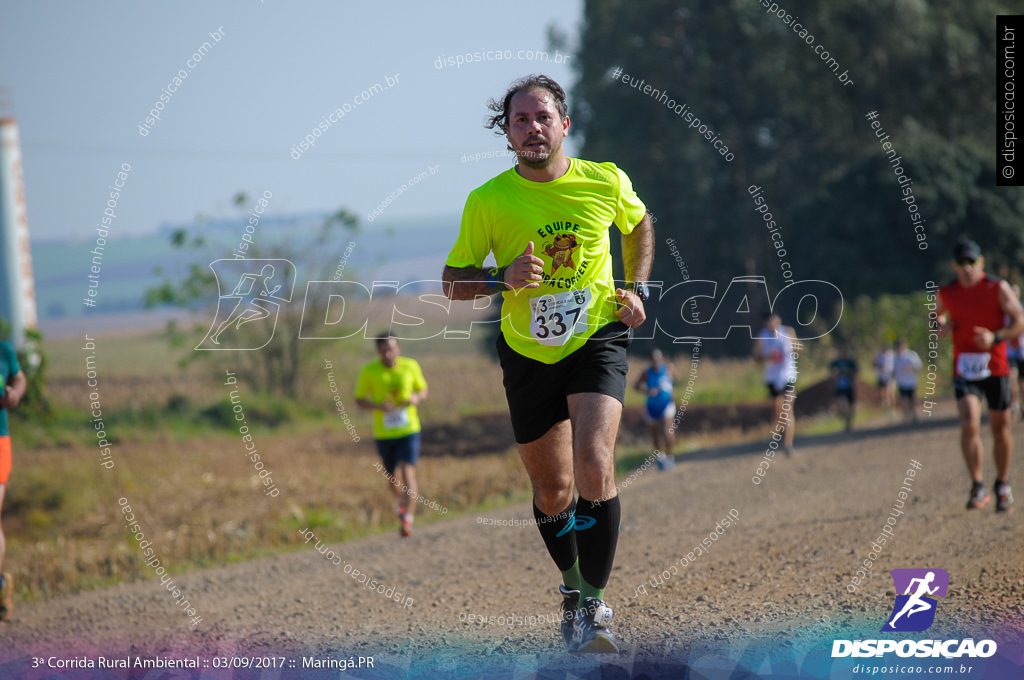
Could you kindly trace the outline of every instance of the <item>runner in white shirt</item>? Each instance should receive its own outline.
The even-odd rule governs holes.
[[[904,419],[916,422],[917,418],[914,406],[915,392],[918,380],[917,374],[922,370],[922,363],[918,354],[909,348],[907,342],[901,339],[897,343],[897,350],[894,360],[894,374],[899,394],[900,404]]]
[[[780,317],[776,314],[769,314],[765,316],[764,326],[756,341],[754,352],[755,361],[764,365],[764,381],[773,401],[774,411],[773,431],[782,433],[785,453],[793,454],[793,439],[795,432],[795,413],[792,407],[796,397],[795,388],[798,373],[794,353],[800,346],[795,340],[795,332],[790,328],[782,325]]]

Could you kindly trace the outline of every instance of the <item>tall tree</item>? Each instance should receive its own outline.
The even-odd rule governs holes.
[[[665,238],[674,238],[692,276],[726,282],[738,275],[764,275],[773,290],[784,284],[784,259],[796,279],[823,279],[837,284],[848,300],[862,294],[904,293],[948,277],[949,251],[961,233],[980,241],[994,270],[1012,274],[1024,260],[1024,231],[1019,226],[1024,190],[994,187],[996,14],[1013,12],[1008,3],[907,0],[764,3],[757,0],[653,0],[641,4],[612,0],[588,0],[576,65],[579,77],[570,110],[577,131],[585,135],[584,156],[597,160],[613,160],[628,172],[654,215],[660,246],[653,277],[672,283],[681,279],[676,261],[666,255]],[[915,203],[925,221],[927,250],[920,250],[902,188],[866,115],[874,110],[913,185]],[[758,186],[777,230],[776,241],[750,195]],[[729,162],[711,142],[717,137],[734,156]],[[655,97],[653,89],[666,92],[676,109]],[[616,67],[630,78],[614,79]]]

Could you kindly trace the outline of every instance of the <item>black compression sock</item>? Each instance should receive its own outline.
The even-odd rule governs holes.
[[[592,502],[580,497],[577,509],[577,543],[579,555],[580,571],[583,581],[581,585],[581,602],[584,597],[593,597],[603,600],[604,593],[613,565],[620,525],[621,506],[617,496],[613,499],[597,502]]]
[[[575,519],[576,502],[574,498],[567,508],[553,516],[545,515],[534,503],[533,508],[538,528],[549,553],[558,568],[563,574],[565,585],[572,589],[578,589],[577,547],[574,527]]]

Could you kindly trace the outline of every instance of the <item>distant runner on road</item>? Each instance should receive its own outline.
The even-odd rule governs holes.
[[[962,454],[973,482],[967,509],[982,508],[991,498],[983,484],[983,447],[980,435],[981,399],[983,395],[988,403],[991,427],[994,441],[993,452],[997,470],[995,486],[997,512],[1011,511],[1013,499],[1008,478],[1013,445],[1010,427],[1010,369],[1006,352],[1006,339],[1024,332],[1024,310],[1007,282],[986,274],[980,247],[974,241],[964,240],[955,245],[953,267],[958,277],[955,281],[939,289],[937,313],[940,334],[953,333],[954,387],[960,415]]]
[[[851,355],[849,349],[846,345],[840,345],[839,350],[839,356],[831,362],[830,369],[835,391],[836,399],[839,405],[841,416],[845,419],[845,431],[851,433],[855,414],[856,396],[856,381],[859,370],[858,362]]]
[[[793,329],[783,325],[778,314],[768,312],[764,319],[764,325],[755,343],[754,360],[764,366],[764,381],[773,405],[774,412],[773,431],[782,433],[785,453],[790,455],[794,452],[793,443],[795,432],[795,412],[793,406],[796,397],[795,386],[798,374],[795,360],[793,356],[794,350],[798,345]]]
[[[892,420],[894,408],[894,391],[893,378],[895,354],[891,346],[887,345],[882,349],[878,351],[873,364],[876,374],[879,397],[888,417]]]
[[[651,354],[651,360],[635,384],[635,389],[646,395],[645,406],[643,413],[645,422],[648,423],[654,449],[663,451],[668,457],[672,457],[675,439],[672,424],[676,411],[673,395],[673,391],[676,378],[675,371],[672,365],[665,362],[662,353],[659,349],[654,349]]]
[[[397,339],[388,335],[382,335],[376,339],[377,359],[364,366],[358,376],[355,393],[357,405],[362,409],[374,411],[373,431],[376,443],[389,483],[397,502],[401,537],[411,537],[418,494],[415,470],[420,451],[420,423],[417,408],[428,396],[428,387],[419,364],[414,359],[401,357]]]
[[[909,349],[908,343],[901,338],[896,344],[897,348],[894,363],[894,373],[904,420],[916,422],[917,418],[914,401],[918,378],[918,374],[922,369],[922,363],[918,354],[913,350]]]

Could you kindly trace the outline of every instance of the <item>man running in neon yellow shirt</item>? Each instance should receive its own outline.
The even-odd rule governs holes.
[[[398,342],[394,337],[384,336],[376,339],[376,349],[380,357],[364,366],[358,377],[355,394],[358,407],[374,412],[373,431],[379,453],[391,487],[396,497],[401,525],[400,532],[403,537],[411,536],[418,493],[414,469],[420,453],[420,422],[416,407],[425,400],[428,394],[427,385],[418,361],[401,356]]]
[[[565,156],[562,142],[570,127],[564,90],[549,77],[529,76],[513,83],[501,101],[490,101],[490,126],[505,136],[519,163],[470,193],[463,214],[460,233],[446,261],[443,276],[446,295],[455,301],[503,293],[501,332],[497,345],[515,438],[533,488],[535,517],[549,554],[562,573],[563,619],[561,635],[572,652],[616,652],[620,643],[608,628],[613,612],[603,600],[614,559],[620,522],[620,506],[614,479],[614,448],[626,387],[626,353],[631,331],[645,321],[646,282],[653,254],[653,230],[645,206],[635,194],[628,177],[612,163],[597,163]],[[617,289],[613,280],[610,235],[613,223],[621,233],[626,285]],[[483,269],[485,258],[492,252],[498,267]]]

